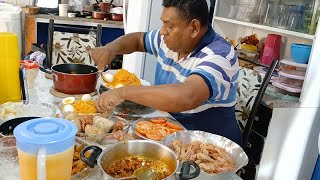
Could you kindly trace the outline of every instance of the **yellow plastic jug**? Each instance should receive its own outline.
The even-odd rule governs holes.
[[[19,73],[20,61],[19,54],[18,37],[14,33],[2,32],[0,34],[0,104],[10,101],[20,101],[21,99],[21,91]]]

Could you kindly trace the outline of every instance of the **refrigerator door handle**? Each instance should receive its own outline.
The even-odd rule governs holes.
[[[126,35],[127,29],[126,31],[127,27],[127,9],[126,2],[127,4],[126,0],[123,0],[123,20],[124,32]],[[129,1],[128,2],[129,4]]]

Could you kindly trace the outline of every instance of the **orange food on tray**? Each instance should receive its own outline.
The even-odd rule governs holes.
[[[137,122],[136,129],[140,134],[145,135],[146,135],[147,132],[153,128],[154,124],[150,122],[146,121],[142,121],[138,123]]]
[[[149,120],[151,121],[141,121],[137,123],[135,128],[137,132],[138,132],[142,135],[152,140],[160,141],[164,138],[172,133],[182,130],[183,130],[183,127],[177,124],[170,122],[165,118],[153,118]]]
[[[166,125],[170,128],[178,130],[182,130],[184,129],[180,126],[176,124],[170,122],[166,122]]]
[[[162,119],[156,118],[152,119],[150,121],[155,124],[165,124],[167,121],[167,119],[163,118]]]

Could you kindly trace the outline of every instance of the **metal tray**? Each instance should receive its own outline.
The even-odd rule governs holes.
[[[246,166],[248,162],[248,157],[242,148],[236,143],[222,136],[202,131],[194,131],[188,130],[190,131],[182,131],[176,132],[170,135],[163,139],[162,143],[171,149],[172,143],[175,140],[179,140],[183,142],[181,143],[188,144],[189,144],[194,141],[198,140],[203,143],[212,144],[219,147],[224,148],[233,160],[235,163],[235,168],[234,173],[244,166]],[[215,174],[209,174],[203,171],[200,172],[206,175],[211,176],[217,175]]]

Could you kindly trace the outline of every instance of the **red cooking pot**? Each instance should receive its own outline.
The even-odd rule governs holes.
[[[97,82],[99,75],[98,70],[96,67],[88,65],[80,64],[60,64],[52,66],[51,71],[45,70],[45,72],[50,73],[52,73],[53,78],[54,88],[59,92],[67,94],[86,94],[91,93],[95,91]]]
[[[97,19],[104,20],[106,18],[107,14],[107,13],[100,11],[93,11],[92,14],[93,19]]]
[[[108,14],[110,10],[110,9],[112,6],[112,4],[104,2],[100,2],[99,5],[101,12],[104,12]]]

